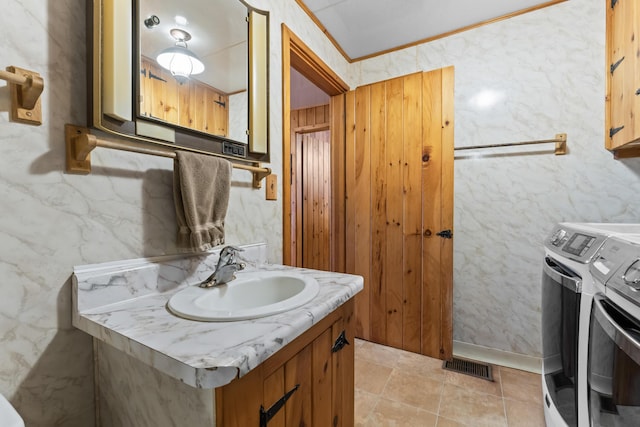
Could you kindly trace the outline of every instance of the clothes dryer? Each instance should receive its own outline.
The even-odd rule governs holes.
[[[587,425],[589,419],[586,387],[589,322],[593,297],[596,290],[589,268],[598,251],[609,236],[640,233],[640,224],[559,223],[545,241],[545,253],[542,278],[542,338],[543,350],[542,379],[545,419],[548,427],[580,426]]]
[[[591,268],[592,275],[604,288],[604,292],[598,292],[594,298],[590,323],[587,385],[589,425],[593,427],[603,427],[607,426],[628,427],[640,425],[640,236],[628,236],[612,237],[606,241]]]

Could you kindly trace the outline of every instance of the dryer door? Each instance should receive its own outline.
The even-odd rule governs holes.
[[[579,315],[581,292],[581,277],[566,267],[550,257],[546,257],[543,266],[542,291],[543,363],[543,375],[551,401],[568,426],[577,426],[577,354],[579,323]]]
[[[602,427],[606,426],[627,427],[640,425],[640,321],[632,317],[600,294],[595,296],[592,311],[589,342],[588,373],[589,413],[592,427]]]

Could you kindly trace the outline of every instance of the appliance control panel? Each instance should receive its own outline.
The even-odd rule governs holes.
[[[606,238],[606,236],[599,235],[595,233],[591,234],[582,230],[573,229],[565,224],[558,224],[552,231],[545,242],[546,247],[553,252],[565,257],[581,263],[588,263],[593,257]]]

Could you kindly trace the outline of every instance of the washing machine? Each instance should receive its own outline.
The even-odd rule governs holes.
[[[587,359],[589,332],[589,323],[593,298],[596,289],[590,271],[590,266],[603,244],[609,237],[633,234],[640,234],[640,224],[558,223],[545,241],[545,253],[542,278],[542,342],[543,346],[542,383],[545,420],[548,427],[587,426],[589,420],[587,389]]]
[[[591,313],[588,355],[587,389],[589,425],[593,427],[615,426],[620,427],[640,426],[640,236],[628,236],[612,237],[605,242],[590,269],[599,291],[594,297]]]

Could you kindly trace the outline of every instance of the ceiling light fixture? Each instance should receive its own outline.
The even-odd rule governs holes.
[[[187,48],[187,41],[191,40],[191,35],[185,30],[175,28],[170,31],[171,36],[176,40],[175,45],[165,49],[158,54],[156,60],[160,66],[170,71],[179,83],[182,84],[188,80],[190,76],[202,73],[204,70],[204,65],[197,55]]]

